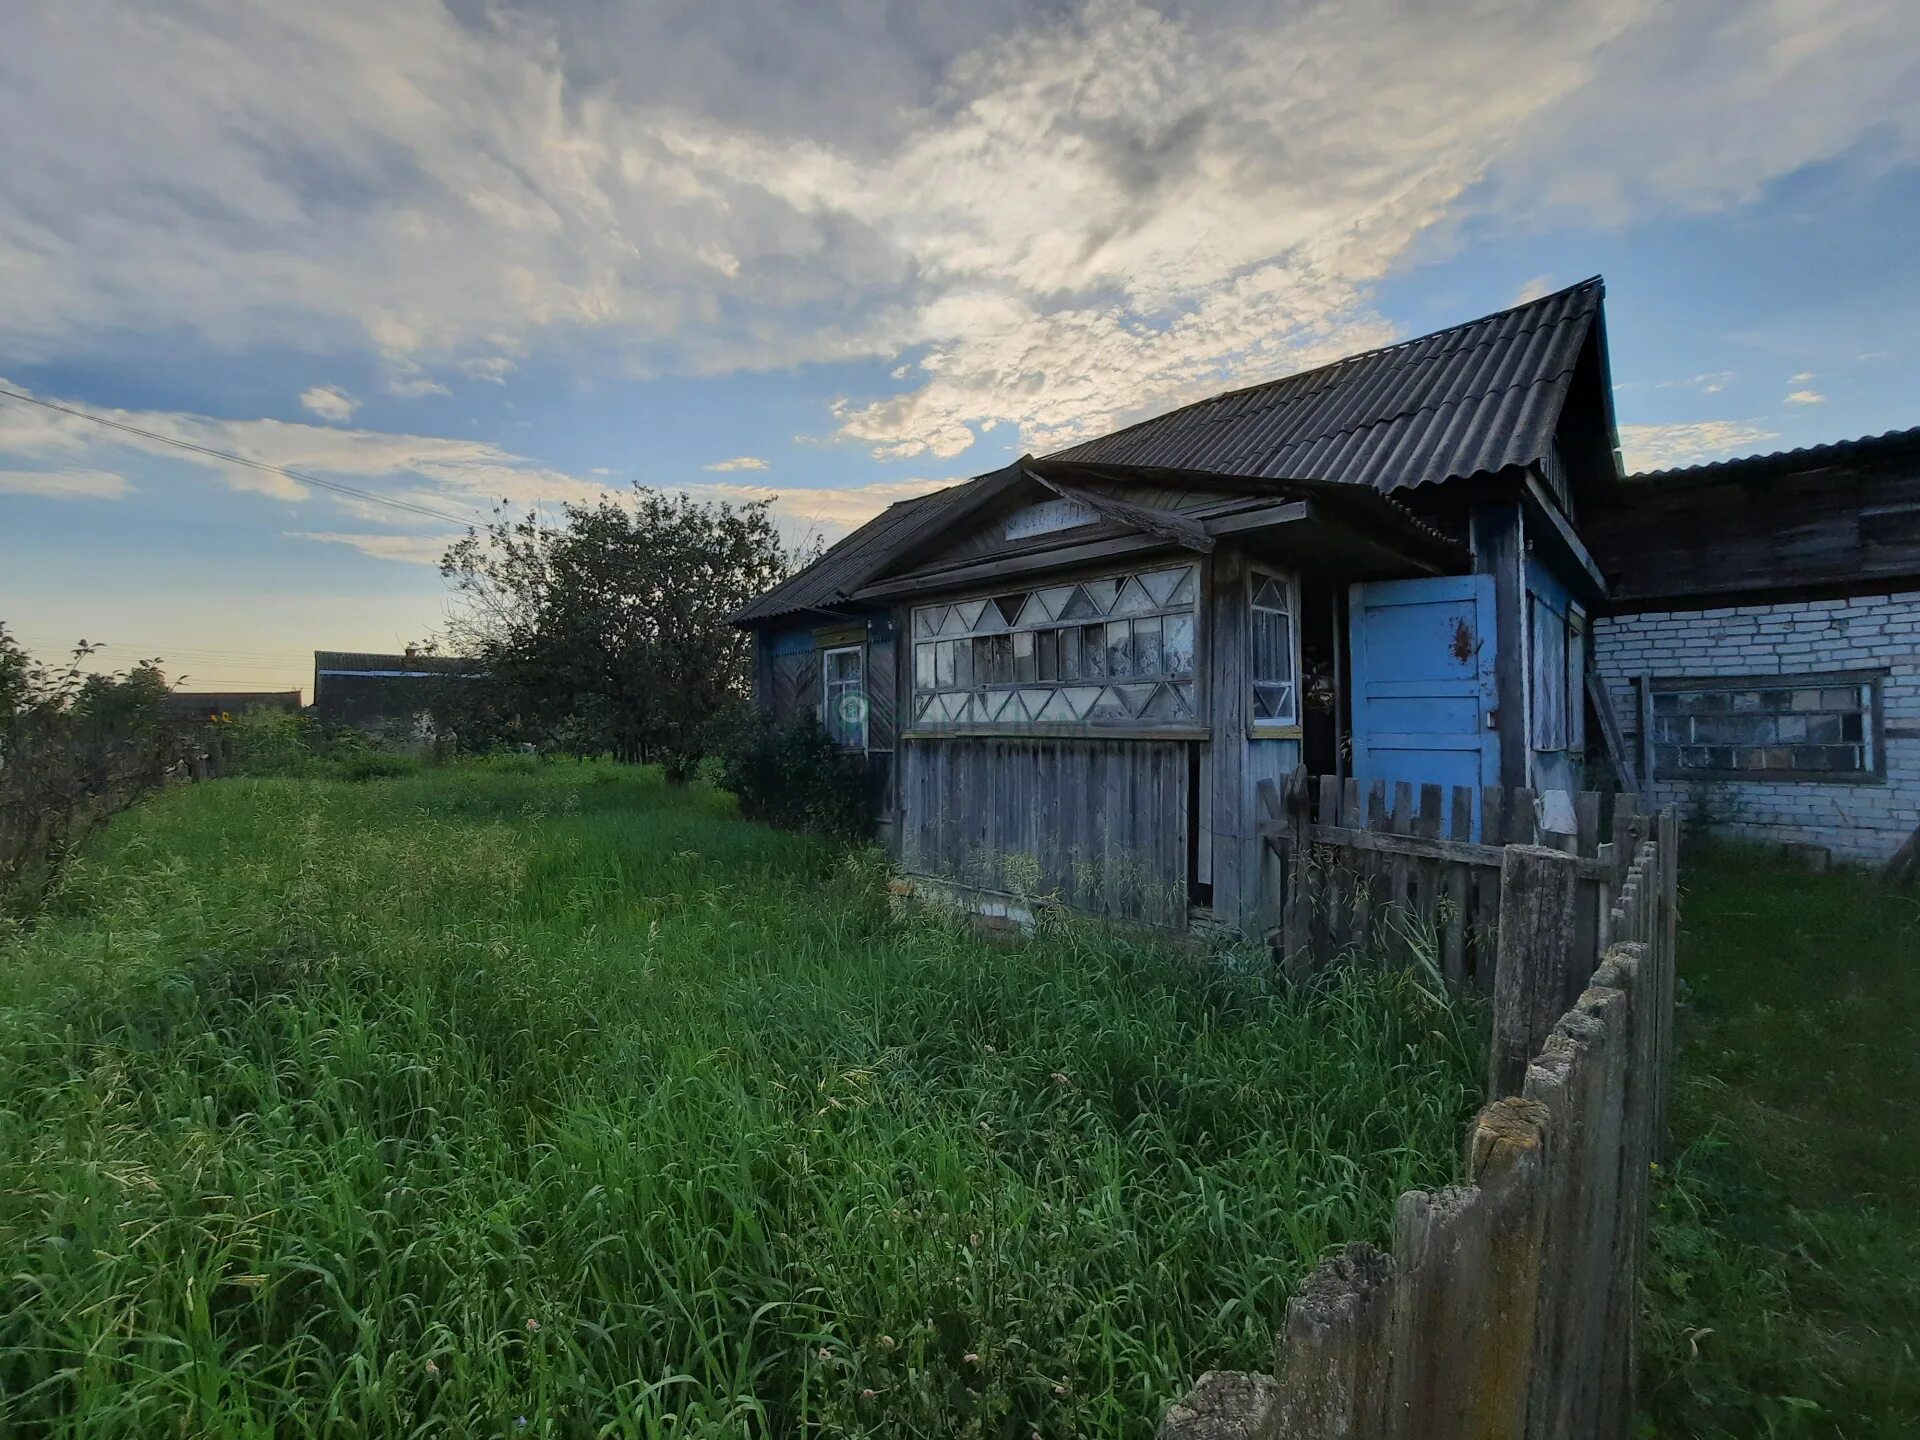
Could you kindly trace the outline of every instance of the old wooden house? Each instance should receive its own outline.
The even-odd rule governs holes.
[[[1533,786],[1551,806],[1579,785],[1586,762],[1589,625],[1605,584],[1577,529],[1583,507],[1618,477],[1601,282],[1597,278],[1486,318],[1195,404],[1043,457],[1030,456],[950,489],[894,505],[736,617],[755,634],[758,702],[779,718],[814,716],[873,769],[882,834],[906,875],[987,908],[1045,893],[1092,912],[1169,927],[1202,918],[1245,928],[1261,913],[1256,785],[1295,770],[1419,784]]]

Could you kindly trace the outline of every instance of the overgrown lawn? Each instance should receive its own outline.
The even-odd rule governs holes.
[[[1680,1152],[1659,1194],[1649,1284],[1646,1402],[1652,1434],[1688,1437],[1813,1436],[1868,1440],[1920,1434],[1920,975],[1920,894],[1888,891],[1861,873],[1806,875],[1744,851],[1711,851],[1690,858],[1683,873],[1681,1067],[1672,1119]]]
[[[33,931],[0,938],[0,1429],[22,1435],[1149,1435],[1162,1408],[1206,1367],[1265,1368],[1289,1287],[1333,1244],[1387,1239],[1395,1196],[1455,1179],[1457,1145],[1479,1100],[1480,1024],[1404,976],[1355,976],[1310,993],[1270,994],[1263,961],[1186,957],[1078,927],[1000,949],[938,918],[897,914],[873,859],[740,822],[724,797],[611,766],[469,766],[389,779],[226,781],[173,792],[114,824]]]

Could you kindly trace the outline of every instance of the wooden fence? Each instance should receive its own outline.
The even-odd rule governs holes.
[[[1608,905],[1609,948],[1574,1004],[1537,1035],[1540,987],[1503,970],[1529,936],[1546,935],[1549,956],[1570,932],[1579,859],[1531,846],[1505,851],[1492,1095],[1470,1130],[1464,1155],[1468,1184],[1436,1194],[1409,1192],[1398,1201],[1392,1255],[1356,1244],[1320,1266],[1295,1292],[1277,1345],[1274,1375],[1208,1374],[1161,1422],[1162,1440],[1332,1440],[1624,1440],[1633,1419],[1638,1277],[1645,1244],[1651,1166],[1660,1153],[1671,1049],[1675,954],[1677,823],[1670,810],[1653,817],[1653,835],[1637,843]],[[1526,1065],[1510,1076],[1500,1063],[1504,1044],[1532,1036]]]
[[[1544,844],[1577,857],[1576,944],[1590,959],[1577,973],[1583,978],[1612,937],[1612,907],[1637,843],[1649,834],[1652,821],[1631,793],[1582,792],[1573,797],[1569,830],[1559,834],[1542,829],[1534,790],[1373,784],[1363,791],[1356,782],[1326,775],[1313,780],[1300,768],[1283,789],[1269,781],[1261,786],[1258,832],[1264,844],[1262,895],[1267,934],[1294,974],[1316,969],[1345,952],[1389,959],[1430,947],[1433,962],[1450,982],[1491,994],[1505,845]]]

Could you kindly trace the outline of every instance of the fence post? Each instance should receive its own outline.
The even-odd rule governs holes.
[[[1543,847],[1508,845],[1503,856],[1494,997],[1495,1011],[1488,1080],[1489,1101],[1520,1094],[1530,1060],[1538,1053],[1565,1008],[1575,954],[1575,910],[1578,882],[1578,859],[1573,855]]]

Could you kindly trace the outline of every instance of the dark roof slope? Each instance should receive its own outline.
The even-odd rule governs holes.
[[[316,672],[386,675],[460,674],[474,669],[480,663],[469,657],[433,655],[422,653],[383,654],[379,653],[315,651],[314,658]]]
[[[998,479],[1002,472],[993,472],[959,484],[894,504],[828,548],[820,558],[734,615],[734,623],[749,623],[804,611],[830,608],[867,581],[900,549],[932,532],[959,502],[985,483]]]
[[[1579,356],[1601,306],[1605,285],[1598,277],[1482,319],[1207,400],[1049,455],[1055,460],[1204,471],[1228,475],[1326,480],[1367,485],[1386,491],[1537,463],[1547,450]]]
[[[1482,319],[1288,377],[1206,400],[1053,454],[1047,460],[1365,485],[1387,494],[1395,489],[1534,463],[1544,459],[1582,348],[1599,317],[1605,286],[1599,277]],[[916,499],[897,503],[833,546],[817,561],[734,616],[736,623],[751,623],[841,603],[901,552],[965,509],[980,487],[1005,482],[1004,470]]]
[[[1754,478],[1876,458],[1889,458],[1906,451],[1920,449],[1920,425],[1904,429],[1788,450],[1636,473],[1627,477],[1627,483],[1685,483]]]

